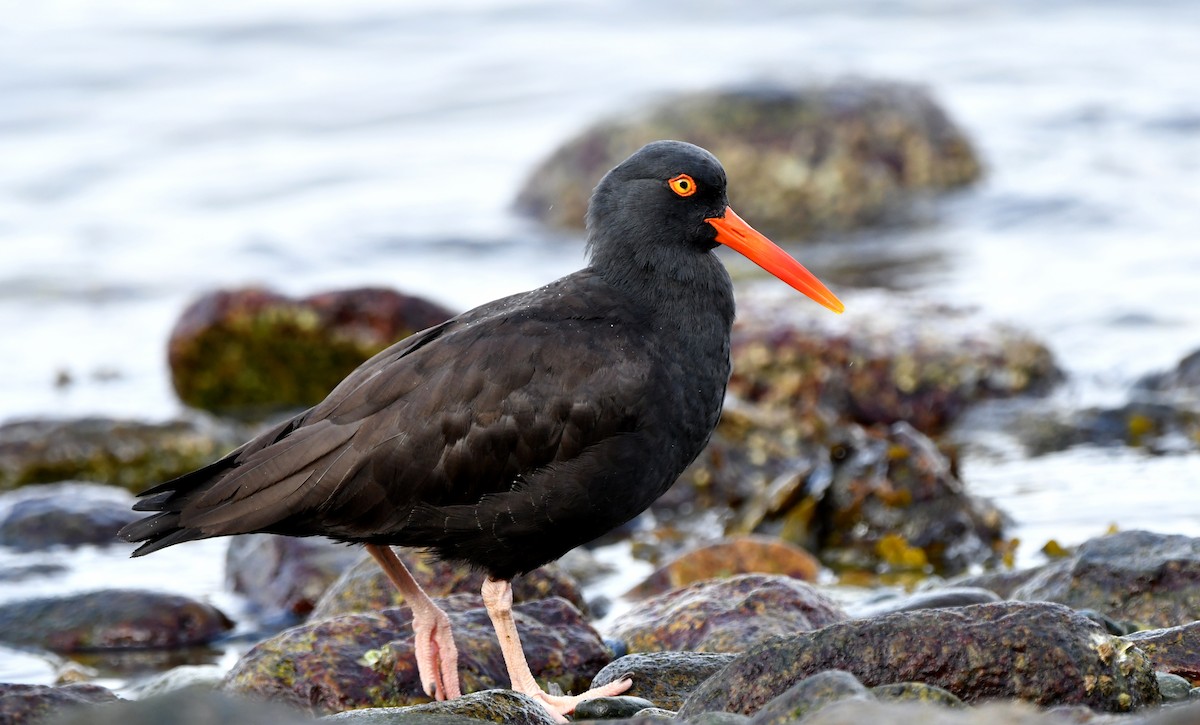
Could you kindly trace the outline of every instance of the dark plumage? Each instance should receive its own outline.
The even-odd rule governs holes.
[[[123,539],[142,542],[135,557],[191,539],[261,531],[297,536],[322,535],[346,542],[427,547],[442,557],[470,562],[501,583],[541,565],[633,518],[666,490],[702,449],[717,422],[730,369],[729,335],[735,309],[730,278],[712,250],[721,241],[767,265],[796,264],[746,247],[766,241],[727,210],[725,173],[715,158],[700,148],[677,141],[651,143],[611,171],[596,188],[588,215],[589,267],[538,289],[491,302],[397,343],[353,371],[323,402],[262,434],[214,464],[147,490],[135,508],[156,513],[121,530]],[[815,278],[788,282],[833,308],[841,305]]]

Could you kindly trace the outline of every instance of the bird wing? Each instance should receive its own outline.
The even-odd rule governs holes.
[[[619,305],[609,309],[583,298],[555,302],[542,291],[541,297],[520,296],[422,333],[420,338],[384,351],[354,372],[320,404],[272,433],[275,440],[250,442],[214,483],[189,496],[180,511],[179,526],[210,536],[266,530],[294,534],[328,533],[359,540],[401,529],[417,505],[472,505],[488,495],[511,491],[538,470],[573,460],[598,442],[636,430],[653,363],[641,342],[643,320],[620,319]]]

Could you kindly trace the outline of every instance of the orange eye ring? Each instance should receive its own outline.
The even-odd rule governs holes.
[[[681,197],[688,197],[694,194],[698,188],[692,177],[686,174],[680,174],[668,180],[668,185],[672,191]]]

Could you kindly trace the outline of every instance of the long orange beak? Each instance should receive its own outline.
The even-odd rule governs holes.
[[[839,314],[844,311],[845,306],[820,280],[765,236],[754,229],[734,212],[732,208],[727,207],[724,216],[705,219],[717,230],[716,241],[739,252],[770,273],[820,304]]]

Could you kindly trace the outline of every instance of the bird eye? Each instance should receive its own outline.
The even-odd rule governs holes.
[[[668,181],[669,188],[681,197],[686,197],[690,196],[696,192],[696,183],[688,174],[679,174]]]

